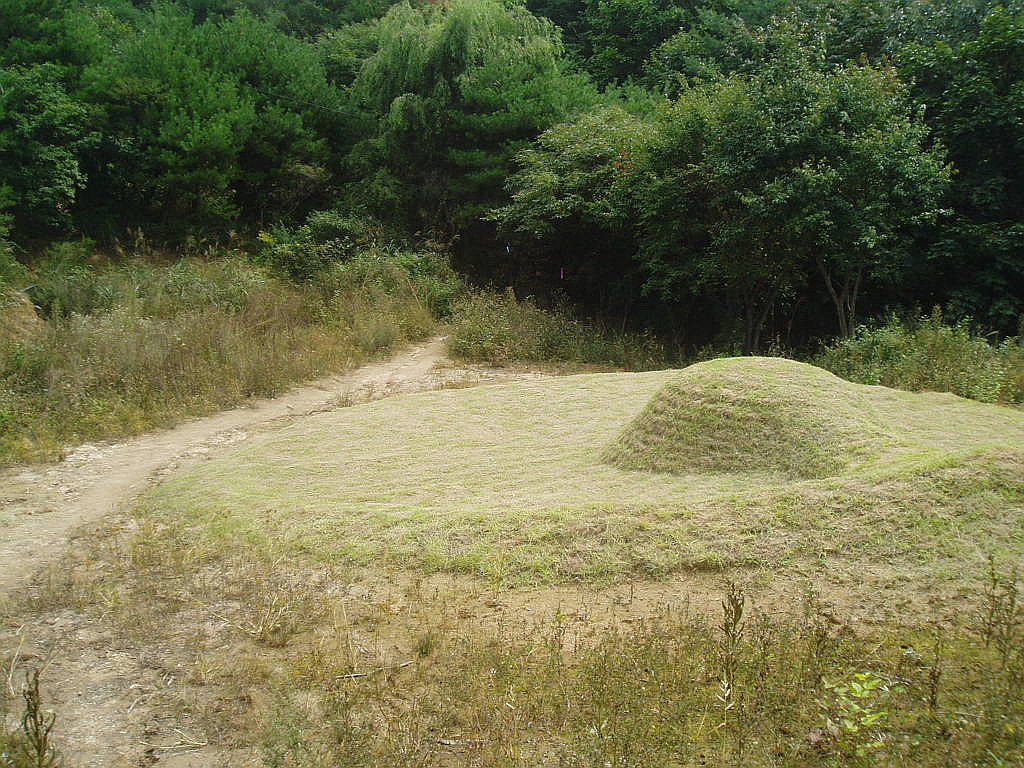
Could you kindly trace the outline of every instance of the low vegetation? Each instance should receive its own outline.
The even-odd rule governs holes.
[[[831,553],[841,553],[849,577],[868,563],[927,573],[940,581],[979,571],[985,555],[1011,552],[1019,543],[1024,507],[1024,413],[942,394],[915,394],[851,384],[805,364],[775,359],[726,359],[678,372],[601,374],[408,395],[314,416],[297,432],[284,432],[247,445],[170,480],[145,497],[147,512],[210,551],[252,546],[288,557],[299,551],[333,564],[382,565],[473,575],[503,586],[568,582],[599,583],[739,566],[775,569],[815,564]],[[746,421],[681,396],[680,382],[690,385],[690,397],[714,395],[737,403]],[[618,466],[603,461],[609,445],[618,446]],[[796,410],[785,417],[771,398]],[[439,467],[439,440],[443,440],[444,465]]]
[[[540,308],[529,298],[519,300],[510,289],[504,292],[488,291],[469,292],[454,304],[448,345],[453,356],[470,361],[497,364],[525,361],[545,363],[569,363],[614,366],[632,370],[647,370],[667,365],[667,355],[662,345],[651,335],[616,332],[585,323],[573,317],[565,310],[550,311]]]
[[[884,595],[863,592],[839,606],[799,583],[737,571],[747,587],[716,579],[671,583],[659,588],[643,583],[604,590],[495,591],[480,582],[412,577],[406,572],[323,567],[296,556],[285,570],[276,554],[241,548],[217,557],[192,550],[173,530],[143,519],[132,535],[121,525],[92,540],[34,591],[26,607],[41,615],[80,613],[115,629],[121,653],[160,653],[161,669],[174,671],[176,683],[153,689],[148,698],[204,749],[197,764],[251,765],[255,746],[265,768],[313,768],[349,766],[648,766],[888,766],[1015,765],[1024,755],[1024,636],[1024,617],[1016,574],[991,560],[957,598],[932,600],[923,614]]]
[[[1024,403],[1024,337],[1008,338],[995,345],[965,322],[954,324],[944,323],[941,312],[937,310],[929,316],[904,322],[894,317],[882,326],[859,328],[852,338],[836,341],[815,358],[815,363],[851,381],[914,391],[946,391],[985,402]]]
[[[618,766],[897,766],[1012,765],[1021,758],[1024,672],[1016,588],[999,584],[994,604],[976,606],[962,621],[858,631],[810,596],[802,613],[771,615],[758,611],[736,587],[725,592],[719,612],[689,613],[683,605],[670,605],[634,627],[596,627],[559,615],[531,627],[502,628],[473,636],[441,628],[424,629],[405,666],[383,658],[372,679],[347,677],[345,661],[319,668],[293,657],[290,675],[318,687],[318,705],[303,705],[282,688],[265,735],[263,759],[268,767],[333,765]]]
[[[164,266],[144,258],[95,263],[96,255],[87,245],[53,248],[47,259],[36,265],[21,291],[9,289],[2,299],[8,309],[0,318],[0,464],[57,457],[65,444],[92,439],[112,439],[239,403],[249,397],[275,395],[291,384],[350,366],[391,350],[402,341],[424,337],[435,327],[435,314],[459,284],[441,256],[368,249],[324,267],[301,284],[232,254],[207,260],[185,259]]]
[[[7,690],[1,695],[0,713],[3,717],[3,723],[0,727],[0,767],[5,768],[61,768],[64,764],[63,757],[54,744],[53,732],[57,714],[45,708],[40,691],[40,673],[38,667],[28,673],[21,689],[21,713],[17,726],[12,729],[7,726],[7,696],[13,689],[13,676],[15,669],[13,665],[8,670]]]
[[[825,477],[842,473],[852,461],[878,455],[887,442],[885,433],[868,416],[872,398],[859,387],[848,384],[814,366],[782,359],[747,358],[718,360],[689,367],[663,387],[615,441],[606,447],[603,457],[612,464],[628,469],[689,474],[700,472],[779,472],[794,478]]]

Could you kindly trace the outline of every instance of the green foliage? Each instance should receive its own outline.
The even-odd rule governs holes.
[[[589,0],[586,4],[585,22],[586,26],[587,68],[601,84],[624,80],[640,73],[642,65],[654,48],[680,29],[690,18],[689,3],[676,0]]]
[[[644,66],[646,82],[661,93],[676,97],[692,81],[711,80],[738,72],[754,72],[791,48],[796,40],[808,45],[816,42],[813,25],[792,14],[781,21],[773,21],[773,17],[791,9],[793,4],[787,0],[772,0],[771,2],[710,4],[698,8],[692,23],[683,28],[652,51]]]
[[[310,278],[328,267],[331,263],[351,258],[359,249],[372,243],[371,226],[365,219],[336,211],[317,211],[312,213],[301,227],[293,231],[285,227],[278,227],[269,233],[261,233],[259,238],[263,245],[257,256],[257,260],[275,270],[296,279]]]
[[[0,137],[0,217],[23,248],[69,233],[111,243],[141,229],[161,244],[235,242],[237,233],[269,232],[267,262],[291,276],[311,276],[338,255],[297,232],[310,211],[338,209],[375,216],[404,235],[441,233],[476,279],[566,294],[586,312],[659,329],[686,344],[724,343],[755,351],[769,335],[788,345],[811,345],[826,332],[821,305],[832,303],[840,336],[850,334],[860,311],[938,302],[1011,335],[1024,311],[1024,240],[1021,151],[1024,6],[1017,0],[997,6],[989,0],[489,0],[394,4],[389,0],[185,0],[177,3],[113,0],[87,4],[58,0],[0,2]]]
[[[316,47],[283,35],[273,24],[244,12],[194,26],[193,19],[177,6],[159,6],[139,16],[132,30],[84,70],[84,95],[102,114],[104,141],[90,172],[88,214],[115,224],[146,222],[163,236],[179,236],[191,230],[201,233],[225,233],[241,216],[248,220],[279,219],[308,207],[326,192],[331,171],[349,143],[350,117],[342,93],[328,81]]]
[[[379,24],[377,20],[351,24],[329,32],[316,42],[327,75],[331,82],[341,86],[349,86],[354,82],[365,61],[376,52],[379,41]]]
[[[819,69],[820,52],[789,36],[785,55],[751,74],[737,74],[691,88],[653,118],[637,119],[613,108],[549,130],[519,160],[521,169],[511,181],[513,203],[494,213],[506,228],[544,238],[556,226],[582,236],[584,244],[610,235],[633,247],[647,274],[647,287],[667,297],[721,293],[726,310],[741,317],[745,353],[757,350],[766,317],[780,301],[820,276],[834,305],[841,335],[850,333],[863,282],[893,280],[900,272],[904,226],[935,215],[935,203],[949,175],[940,149],[926,146],[927,127],[912,113],[907,92],[892,70],[853,65],[837,69]]]
[[[636,370],[650,369],[665,363],[665,350],[649,335],[617,333],[582,323],[562,311],[551,312],[541,309],[528,299],[518,301],[511,289],[503,293],[493,292],[472,292],[456,303],[452,313],[449,347],[453,355],[469,360],[499,364],[521,361],[584,363],[618,366]]]
[[[533,16],[521,6],[491,0],[457,0],[449,5],[414,8],[405,3],[395,6],[381,22],[379,48],[362,69],[353,87],[379,119],[377,133],[355,154],[356,171],[361,180],[351,193],[383,212],[422,225],[447,227],[470,223],[503,197],[502,187],[515,152],[544,129],[592,102],[596,96],[584,77],[573,73],[564,57],[559,36],[549,22]]]
[[[81,165],[83,153],[95,144],[95,138],[87,130],[87,109],[66,93],[57,68],[47,63],[31,67],[8,67],[0,70],[0,190],[4,190],[4,205],[9,206],[14,216],[14,227],[18,234],[29,235],[68,225],[70,221],[70,210],[86,180]]]
[[[1024,173],[1024,77],[1024,10],[1013,11],[997,7],[984,16],[976,38],[952,45],[943,39],[930,45],[909,45],[901,56],[901,68],[915,83],[915,95],[926,102],[928,123],[949,149],[949,155],[957,169],[949,199],[955,215],[931,237],[931,262],[937,267],[933,279],[949,296],[948,306],[984,321],[1006,333],[1012,333],[1024,311]]]
[[[949,175],[940,149],[926,147],[926,128],[911,110],[906,90],[893,71],[853,65],[821,73],[813,65],[813,52],[797,51],[795,57],[777,62],[750,76],[734,75],[724,81],[685,92],[671,107],[657,144],[651,149],[655,178],[645,194],[647,226],[641,256],[660,290],[671,290],[683,283],[719,286],[735,296],[745,319],[745,352],[757,348],[760,324],[778,296],[819,274],[832,298],[842,336],[850,333],[862,283],[898,275],[904,223],[933,216],[936,199]]]
[[[944,322],[941,314],[937,309],[932,315],[905,323],[894,317],[881,327],[859,327],[853,337],[834,343],[815,358],[815,363],[851,381],[917,391],[944,391],[985,402],[1024,402],[1024,349],[1019,339],[1008,339],[995,347],[966,321],[951,325]]]
[[[583,229],[600,230],[603,236],[630,228],[639,215],[637,186],[644,182],[639,173],[649,165],[646,155],[654,130],[649,121],[631,115],[619,106],[610,106],[590,112],[571,122],[558,125],[545,132],[516,158],[519,168],[510,181],[511,203],[491,214],[509,230],[542,238],[571,229],[577,237]]]

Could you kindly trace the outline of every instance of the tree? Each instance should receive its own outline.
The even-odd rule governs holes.
[[[573,121],[551,127],[517,157],[518,171],[509,179],[510,202],[490,214],[501,226],[502,234],[517,246],[515,254],[522,253],[520,271],[540,272],[549,285],[553,279],[577,300],[604,311],[623,310],[633,302],[642,282],[634,256],[637,246],[635,223],[640,222],[639,190],[648,166],[647,147],[652,137],[651,119],[632,115],[620,106],[613,104],[597,108]]]
[[[822,280],[835,309],[840,334],[849,335],[854,327],[858,298],[866,281],[899,273],[904,223],[936,215],[936,202],[950,175],[941,148],[926,145],[927,128],[910,105],[907,90],[892,70],[853,65],[837,69],[818,69],[819,53],[809,51],[746,76],[740,75],[684,93],[668,112],[662,140],[652,148],[652,167],[658,178],[646,196],[647,226],[641,256],[659,284],[670,287],[684,278],[715,283],[740,294],[745,322],[744,347],[754,350],[768,306],[780,292],[799,284],[813,268]]]
[[[36,236],[69,225],[71,208],[86,181],[80,157],[95,143],[95,137],[89,129],[89,115],[85,106],[68,95],[61,82],[59,68],[43,64],[29,67],[11,67],[0,69],[0,187],[13,214],[15,235]]]
[[[914,94],[926,103],[926,118],[938,138],[947,146],[956,170],[948,202],[954,213],[933,238],[928,272],[935,276],[932,287],[938,299],[950,302],[954,311],[981,319],[1004,332],[1013,333],[1024,312],[1024,13],[995,8],[982,19],[977,37],[960,43],[940,41],[929,45],[910,45],[901,55],[901,69],[915,80]]]
[[[326,202],[328,190],[339,172],[341,157],[353,143],[355,117],[343,92],[329,81],[317,47],[284,34],[270,22],[243,11],[226,18],[212,18],[198,25],[180,7],[167,5],[144,11],[116,46],[110,46],[103,57],[84,69],[82,95],[101,114],[102,143],[91,155],[87,170],[90,181],[81,211],[82,223],[92,227],[145,226],[164,238],[175,239],[188,234],[221,235],[240,222],[298,216]]]
[[[588,0],[585,18],[585,51],[587,55],[586,67],[600,84],[626,80],[641,73],[643,64],[653,49],[680,29],[690,18],[691,3],[677,0]]]
[[[377,208],[390,207],[392,216],[406,215],[414,226],[438,227],[451,231],[474,221],[504,197],[504,184],[516,152],[547,127],[573,114],[594,101],[596,93],[584,75],[574,72],[566,59],[558,32],[549,21],[535,17],[523,7],[494,0],[454,0],[449,5],[414,8],[404,2],[394,7],[381,22],[379,47],[360,72],[354,87],[366,106],[379,120],[377,132],[353,154],[359,199],[375,196]]]

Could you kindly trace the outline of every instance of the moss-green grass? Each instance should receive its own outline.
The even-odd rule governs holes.
[[[798,478],[821,477],[837,474],[852,462],[870,459],[899,438],[870,417],[872,402],[877,393],[852,385],[821,369],[807,364],[776,358],[732,358],[692,365],[666,384],[603,453],[606,460],[619,467],[682,474],[707,471],[717,472],[776,471]]]
[[[954,578],[980,568],[988,554],[1018,556],[1024,547],[1024,413],[943,394],[916,394],[843,382],[811,366],[775,360],[725,360],[701,365],[696,374],[780,398],[780,409],[801,403],[816,429],[837,428],[794,440],[797,445],[815,444],[834,461],[826,477],[794,480],[790,465],[750,462],[726,472],[716,465],[668,473],[626,469],[603,461],[605,452],[664,387],[680,381],[679,371],[588,375],[401,396],[317,415],[204,464],[159,486],[145,499],[144,512],[190,529],[190,539],[212,551],[239,546],[354,565],[378,564],[480,575],[504,584],[613,581],[638,575],[659,576],[688,568],[717,569],[736,565],[775,568],[823,559],[922,569],[930,576]],[[747,412],[750,434],[758,433],[762,411]],[[738,423],[733,440],[748,433]]]

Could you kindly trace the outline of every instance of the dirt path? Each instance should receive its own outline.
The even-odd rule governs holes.
[[[247,405],[116,444],[79,446],[60,463],[10,469],[0,472],[0,596],[27,582],[31,575],[56,557],[68,544],[68,535],[78,526],[89,523],[130,502],[148,485],[185,464],[206,459],[220,449],[249,438],[253,433],[275,427],[325,408],[407,392],[451,386],[463,386],[506,378],[522,378],[525,374],[474,366],[457,366],[448,360],[443,336],[407,348],[387,361],[371,364],[347,374],[331,376],[294,389],[277,398],[256,400]]]
[[[77,551],[76,530],[88,536],[96,523],[128,507],[139,493],[173,472],[209,458],[232,445],[285,426],[319,411],[412,391],[471,386],[495,381],[542,377],[542,373],[456,364],[448,359],[443,336],[407,348],[390,359],[298,387],[277,398],[257,400],[237,408],[115,444],[79,446],[60,463],[0,470],[0,604],[39,588],[32,575],[58,563],[64,553]],[[217,768],[258,763],[254,749],[227,754],[196,741],[181,726],[194,720],[179,708],[155,703],[181,686],[183,673],[176,648],[135,648],[100,618],[85,611],[40,606],[32,615],[8,616],[8,626],[0,634],[0,647],[7,649],[0,679],[14,700],[26,669],[43,668],[45,681],[44,704],[59,713],[55,738],[70,768],[130,768],[159,764],[167,768]]]

